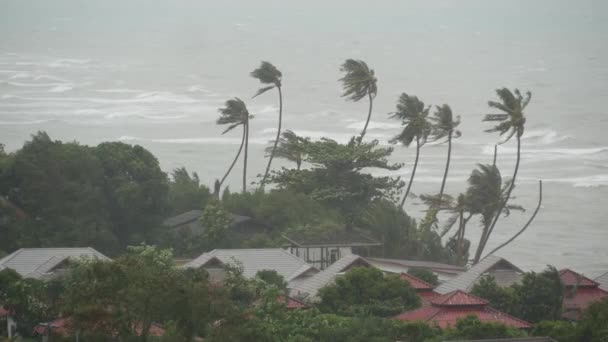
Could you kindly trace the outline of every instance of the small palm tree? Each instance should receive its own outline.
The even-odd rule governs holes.
[[[269,160],[263,177],[261,182],[260,187],[264,186],[270,170],[273,159],[276,153],[277,145],[281,134],[283,105],[282,96],[282,73],[272,64],[266,61],[262,61],[260,67],[250,73],[251,76],[259,80],[262,84],[267,85],[262,88],[260,88],[254,96],[254,98],[274,88],[277,89],[279,97],[279,116],[277,134],[275,139],[273,148],[269,156]]]
[[[414,166],[410,178],[405,195],[400,203],[402,207],[409,194],[416,170],[419,159],[420,147],[425,144],[432,130],[432,125],[428,119],[430,107],[425,107],[425,104],[415,96],[411,96],[403,92],[399,99],[396,107],[397,111],[390,114],[391,118],[399,119],[404,127],[401,133],[389,141],[392,143],[401,143],[408,148],[415,139],[416,143],[416,154]]]
[[[373,69],[370,69],[364,61],[351,59],[347,59],[341,66],[341,71],[346,74],[340,80],[343,84],[343,92],[342,96],[352,101],[357,102],[367,96],[369,101],[369,107],[367,119],[363,129],[358,140],[359,144],[362,141],[370,121],[373,107],[373,100],[377,94],[377,80]]]
[[[443,178],[439,195],[440,199],[443,195],[450,164],[452,145],[452,139],[461,137],[461,132],[456,129],[460,122],[460,116],[458,116],[454,119],[450,106],[446,104],[442,106],[437,106],[433,116],[429,119],[433,122],[432,139],[434,141],[445,139],[443,142],[448,142],[448,148],[447,159]]]
[[[531,98],[531,92],[527,92],[525,98],[517,88],[512,92],[507,88],[496,89],[496,92],[501,101],[500,102],[490,101],[488,103],[489,107],[504,112],[497,114],[486,114],[483,121],[498,122],[497,125],[485,131],[488,132],[498,132],[501,136],[506,134],[506,138],[504,138],[503,143],[515,136],[517,140],[517,153],[516,162],[511,182],[502,203],[502,208],[506,207],[508,201],[515,184],[520,162],[521,148],[521,138],[524,132],[526,119],[524,113],[524,111],[530,102]],[[490,225],[487,237],[491,234],[500,216],[502,210],[498,210]],[[483,249],[478,249],[474,261],[475,263],[480,260]],[[483,241],[482,247],[486,245],[487,241]]]
[[[221,133],[224,134],[229,132],[239,126],[243,126],[242,140],[238,152],[226,173],[215,187],[218,194],[219,194],[219,190],[235,165],[244,147],[243,189],[244,193],[246,190],[247,160],[248,147],[249,125],[249,120],[253,118],[249,113],[244,102],[238,98],[227,100],[224,108],[219,108],[220,116],[215,123],[221,125],[230,125]]]
[[[297,170],[300,170],[303,161],[306,155],[305,146],[311,140],[308,138],[301,137],[290,130],[283,132],[279,140],[278,146],[268,146],[265,151],[268,153],[274,153],[276,157],[286,159],[290,161],[295,162],[297,166]]]

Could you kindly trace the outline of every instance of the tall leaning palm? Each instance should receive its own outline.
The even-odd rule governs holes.
[[[277,147],[281,133],[283,104],[282,97],[282,73],[272,64],[266,61],[262,61],[260,67],[251,72],[251,76],[259,80],[262,84],[267,85],[258,90],[254,97],[256,97],[274,88],[277,88],[279,99],[279,113],[277,134],[274,143],[272,151],[269,156],[269,160],[263,177],[260,186],[263,188],[269,173],[273,159],[275,156]]]
[[[452,140],[461,137],[461,132],[456,129],[460,122],[460,116],[458,116],[454,119],[450,106],[446,104],[442,106],[436,106],[436,110],[430,119],[433,124],[432,137],[433,141],[443,140],[448,143],[448,148],[447,159],[444,173],[439,195],[439,198],[442,198],[449,169],[451,156],[452,144]]]
[[[371,117],[374,99],[377,94],[377,79],[375,76],[374,70],[369,68],[367,64],[361,60],[348,59],[341,65],[341,71],[346,74],[340,80],[343,84],[343,92],[342,96],[352,101],[357,102],[367,96],[369,101],[369,106],[367,119],[357,143],[361,143],[366,133]]]
[[[306,155],[305,148],[310,139],[299,136],[291,130],[287,130],[281,134],[278,146],[269,146],[265,149],[267,153],[275,153],[276,158],[282,158],[296,163],[297,170],[300,170],[303,161]]]
[[[482,121],[497,122],[496,126],[485,131],[487,132],[498,132],[501,136],[506,135],[502,143],[509,141],[515,135],[517,142],[517,154],[515,167],[512,177],[501,206],[502,209],[497,211],[488,230],[488,234],[481,243],[482,249],[478,248],[473,262],[476,263],[480,260],[483,249],[497,222],[503,209],[506,207],[512,191],[514,187],[520,163],[521,143],[521,138],[524,132],[526,117],[525,119],[524,111],[530,102],[531,98],[531,92],[527,92],[525,98],[517,88],[512,92],[507,87],[495,90],[501,102],[491,101],[488,102],[489,107],[500,111],[503,113],[486,115]]]
[[[416,143],[416,154],[414,166],[410,178],[405,195],[400,203],[402,207],[409,194],[415,175],[419,159],[420,149],[426,142],[432,130],[432,125],[428,118],[430,106],[426,107],[424,103],[415,96],[411,96],[403,92],[398,101],[396,108],[396,112],[390,114],[391,118],[399,119],[404,127],[401,133],[389,141],[392,143],[401,143],[408,148],[415,139]]]
[[[247,161],[249,129],[249,120],[254,117],[249,113],[244,102],[236,97],[225,102],[225,107],[219,109],[220,115],[216,122],[220,125],[230,125],[221,133],[224,134],[231,131],[241,125],[243,130],[241,143],[237,153],[227,172],[222,178],[216,187],[216,191],[219,196],[219,190],[235,165],[244,147],[243,187],[243,193],[246,189]]]

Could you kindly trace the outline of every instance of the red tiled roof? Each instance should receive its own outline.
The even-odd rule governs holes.
[[[8,315],[8,309],[7,311],[4,307],[0,306],[0,317],[3,317]]]
[[[452,292],[442,295],[433,299],[430,303],[436,306],[456,306],[460,307],[465,306],[481,306],[489,304],[487,301],[481,298],[477,297],[465,292],[460,290],[457,290]]]
[[[583,310],[587,308],[587,307],[594,302],[608,297],[608,292],[607,292],[596,287],[579,287],[573,292],[575,293],[569,295],[567,289],[563,302],[564,306],[566,310],[573,310],[571,309]]]
[[[286,306],[289,309],[306,309],[311,307],[308,304],[288,296]],[[282,302],[280,303],[285,303],[285,297],[283,296],[279,296],[278,298],[277,296],[277,301]]]
[[[401,273],[400,275],[400,279],[405,281],[409,283],[411,287],[417,290],[431,290],[435,287],[419,278],[414,276],[407,273]]]
[[[588,286],[593,287],[597,287],[599,284],[596,282],[573,271],[569,269],[563,269],[559,271],[560,279],[565,286],[571,286],[584,287]]]
[[[460,306],[442,307],[433,305],[424,307],[398,315],[394,319],[405,321],[422,321],[435,323],[441,328],[445,328],[456,325],[458,319],[464,318],[470,315],[476,316],[481,322],[492,322],[501,323],[514,328],[524,329],[531,328],[530,324],[522,320],[516,318],[487,306]]]

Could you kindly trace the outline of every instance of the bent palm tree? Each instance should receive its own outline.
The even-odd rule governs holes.
[[[431,132],[432,126],[428,120],[428,116],[430,107],[425,107],[424,102],[420,101],[416,96],[411,96],[402,92],[397,104],[397,111],[390,114],[390,118],[395,118],[401,120],[404,127],[402,132],[389,141],[394,144],[399,142],[408,148],[415,139],[416,143],[416,156],[414,165],[405,195],[400,203],[402,207],[409,194],[416,170],[419,159],[420,147],[426,143],[427,139]]]
[[[245,145],[243,176],[243,192],[246,191],[247,157],[248,142],[249,120],[254,117],[249,113],[244,102],[238,98],[233,99],[227,100],[224,108],[219,108],[220,116],[215,123],[222,125],[229,124],[228,128],[223,131],[222,134],[229,132],[239,126],[243,127],[242,139],[237,154],[226,173],[215,187],[219,196],[219,190],[235,165]]]
[[[523,211],[523,207],[516,205],[505,205],[505,201],[513,185],[512,181],[503,182],[501,174],[498,168],[494,165],[489,165],[479,164],[477,169],[473,170],[468,180],[469,186],[466,193],[466,197],[468,204],[468,208],[472,214],[481,214],[482,232],[479,243],[477,247],[476,255],[481,255],[485,247],[485,243],[491,233],[491,228],[494,218],[503,214],[507,217],[513,209]],[[474,260],[475,265],[479,260]]]
[[[515,184],[520,162],[521,144],[521,138],[524,132],[525,120],[524,112],[531,99],[531,93],[528,91],[525,98],[517,88],[512,92],[506,88],[496,89],[497,96],[501,99],[501,102],[489,101],[488,104],[491,108],[497,109],[503,112],[499,114],[487,114],[482,121],[499,122],[497,125],[485,132],[497,132],[501,135],[508,134],[502,143],[506,142],[515,136],[517,140],[517,154],[515,167],[511,181],[501,205],[502,208],[506,207],[508,201]],[[492,232],[500,216],[502,210],[498,210],[489,227],[488,232],[484,240],[480,242],[480,247],[477,251],[474,260],[474,264],[479,261],[488,239]]]
[[[297,166],[297,170],[300,170],[303,161],[306,155],[305,146],[311,140],[308,138],[300,137],[290,130],[283,132],[279,140],[279,145],[269,146],[264,150],[268,153],[274,153],[276,157],[286,159],[290,161],[295,162]]]
[[[345,76],[338,80],[343,83],[343,92],[342,97],[345,97],[349,100],[356,102],[367,96],[369,101],[369,107],[367,119],[358,140],[359,144],[362,141],[370,121],[373,107],[373,100],[377,94],[377,80],[373,69],[370,69],[364,61],[351,59],[347,59],[342,65],[340,70],[345,73]]]
[[[443,195],[450,164],[452,145],[452,139],[461,137],[461,132],[455,128],[460,124],[460,116],[457,116],[454,120],[451,107],[445,103],[442,107],[438,106],[432,117],[430,119],[433,123],[432,140],[435,141],[443,139],[448,143],[448,148],[447,159],[444,173],[439,195],[440,199]]]
[[[254,96],[254,98],[274,88],[277,89],[279,97],[279,116],[277,133],[272,151],[270,154],[268,163],[260,185],[263,188],[269,173],[273,159],[274,158],[281,133],[282,121],[282,111],[283,107],[282,96],[282,73],[272,64],[266,61],[262,61],[260,67],[251,72],[250,75],[258,80],[263,84],[267,85],[266,87],[260,88]]]

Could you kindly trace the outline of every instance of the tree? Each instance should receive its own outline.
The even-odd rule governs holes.
[[[513,175],[510,181],[510,185],[507,189],[501,204],[488,228],[488,232],[484,237],[480,244],[481,248],[478,248],[475,256],[474,263],[477,263],[480,259],[486,244],[503,210],[507,205],[514,187],[518,172],[520,162],[521,142],[521,138],[524,132],[525,119],[524,112],[531,99],[531,92],[527,91],[525,99],[521,94],[519,90],[515,89],[513,93],[507,88],[496,89],[496,93],[502,102],[489,101],[488,105],[492,108],[504,112],[499,114],[487,114],[482,121],[499,122],[497,125],[485,132],[497,132],[501,135],[508,134],[503,141],[503,143],[515,136],[517,140],[517,153],[516,162]]]
[[[409,284],[400,280],[397,275],[385,275],[377,268],[357,267],[350,270],[344,275],[336,278],[335,283],[322,288],[319,292],[320,301],[319,307],[322,311],[345,315],[361,315],[390,316],[420,306],[419,298]]]
[[[284,169],[274,174],[272,180],[280,188],[307,195],[317,202],[338,210],[342,215],[349,230],[361,216],[364,210],[373,200],[385,198],[392,200],[403,184],[400,179],[388,176],[376,177],[362,171],[373,168],[388,170],[398,170],[402,165],[389,163],[388,158],[392,152],[392,148],[379,148],[376,140],[369,143],[358,143],[353,137],[348,144],[340,144],[331,139],[323,138],[322,140],[306,144],[306,161],[312,165],[312,169],[302,170],[290,170]]]
[[[600,301],[596,302],[591,305],[584,311],[580,321],[578,323],[577,329],[578,341],[604,342],[608,340],[608,300],[605,299]]]
[[[420,268],[414,267],[409,269],[408,269],[407,273],[424,281],[430,284],[435,286],[439,285],[439,281],[438,277],[434,272],[429,269],[425,268]]]
[[[277,287],[277,289],[282,290],[287,290],[287,283],[284,278],[284,277],[279,274],[274,270],[261,270],[256,273],[256,278],[258,278],[269,285],[273,285]]]
[[[200,246],[198,246],[197,250],[190,252],[199,253],[217,248],[229,247],[230,242],[228,238],[232,219],[229,213],[225,210],[224,210],[219,201],[211,201],[205,208],[200,219],[200,224],[204,227],[204,231],[198,239],[200,239]]]
[[[442,106],[436,106],[437,109],[429,119],[433,123],[432,128],[432,140],[436,141],[444,139],[448,144],[448,150],[445,169],[439,194],[439,197],[442,197],[444,193],[445,185],[449,169],[451,156],[452,144],[452,139],[461,137],[461,132],[455,128],[460,124],[460,116],[458,116],[454,119],[450,106],[446,104]]]
[[[357,102],[367,96],[369,101],[369,107],[367,119],[357,142],[361,143],[366,133],[371,117],[374,99],[377,94],[377,79],[375,76],[374,70],[369,68],[367,64],[361,60],[347,59],[342,65],[340,70],[346,74],[340,79],[343,85],[343,92],[342,96],[352,101]]]
[[[390,143],[401,143],[408,148],[415,139],[416,143],[416,157],[408,185],[404,196],[401,202],[402,207],[409,194],[414,178],[419,159],[420,147],[426,143],[428,137],[432,131],[432,124],[429,122],[428,117],[430,107],[425,107],[424,102],[420,101],[416,96],[411,96],[403,92],[398,101],[396,108],[396,112],[390,114],[391,118],[399,119],[404,127],[400,134],[391,139]]]
[[[253,118],[249,113],[244,102],[236,97],[225,102],[225,107],[220,109],[219,111],[221,115],[217,120],[217,124],[222,125],[230,125],[221,133],[224,134],[239,126],[243,126],[243,131],[241,143],[238,151],[234,159],[226,173],[219,182],[215,192],[216,198],[219,198],[219,190],[235,165],[244,147],[245,147],[244,157],[243,180],[243,192],[246,191],[247,157],[248,144],[249,120]]]
[[[168,201],[173,216],[191,210],[204,208],[211,195],[209,189],[205,186],[200,184],[199,176],[193,172],[191,177],[185,167],[173,169],[172,178],[169,182]]]
[[[275,155],[281,134],[283,104],[282,93],[282,74],[275,66],[268,62],[262,61],[260,67],[251,72],[251,76],[257,79],[266,86],[258,90],[254,97],[256,97],[276,87],[279,97],[279,116],[277,133],[272,150],[269,156],[269,160],[263,177],[260,186],[263,188],[269,173],[272,161]]]
[[[508,327],[504,324],[491,322],[483,322],[471,314],[470,316],[458,320],[454,328],[449,328],[444,332],[444,340],[465,340],[505,338],[524,337],[524,333],[516,329]]]
[[[296,163],[296,169],[300,170],[302,163],[306,156],[305,153],[305,144],[309,143],[311,139],[298,136],[291,130],[284,131],[279,139],[278,146],[275,145],[267,147],[265,151],[271,155],[291,161]]]
[[[471,290],[471,294],[487,300],[494,309],[515,315],[516,317],[520,317],[516,309],[518,300],[517,295],[512,287],[502,287],[497,284],[493,276],[484,276],[475,284]]]
[[[557,321],[542,321],[534,325],[531,335],[534,336],[550,337],[558,341],[565,342],[593,341],[591,340],[584,340],[578,339],[577,335],[578,331],[577,326],[571,322],[567,321],[559,320]]]

